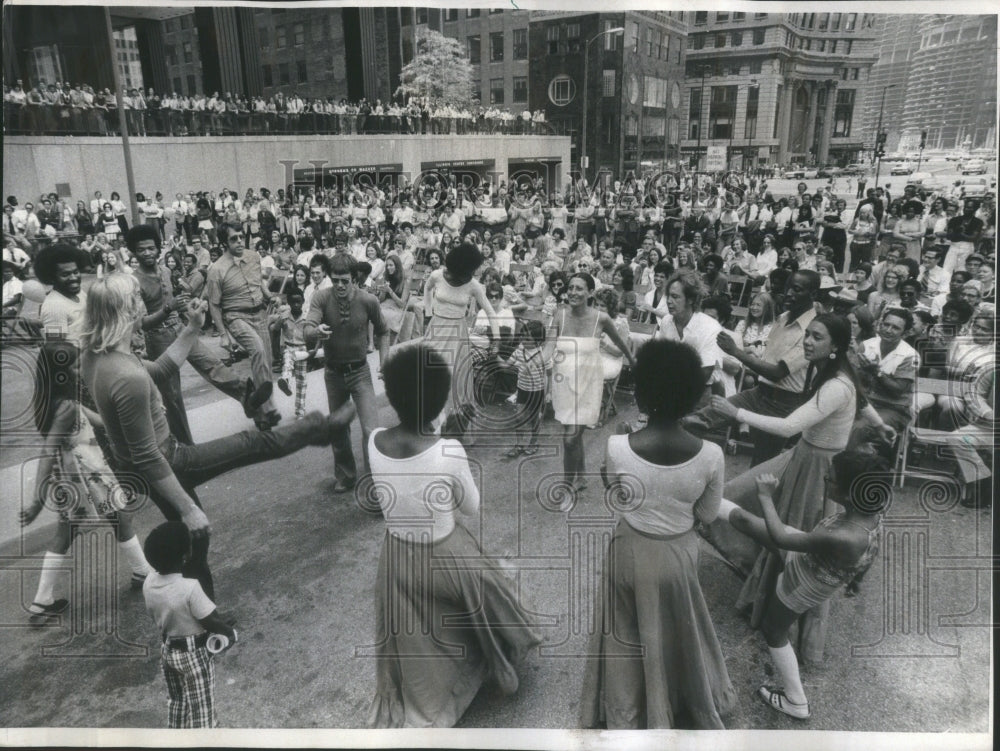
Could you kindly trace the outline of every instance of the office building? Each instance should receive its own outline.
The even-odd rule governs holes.
[[[878,35],[873,14],[829,12],[789,14],[699,11],[688,14],[690,21],[687,48],[685,107],[687,126],[681,150],[695,164],[704,165],[708,146],[724,147],[729,168],[762,163],[845,163],[856,160],[864,147],[862,111],[870,70],[877,58]]]
[[[542,110],[553,132],[573,137],[573,165],[587,164],[588,175],[607,170],[615,174],[668,167],[677,159],[684,115],[682,97],[685,45],[685,14],[681,12],[628,11],[613,13],[532,12],[529,27],[529,104],[531,111]],[[583,126],[586,117],[586,140]]]
[[[887,134],[886,152],[898,151],[902,132],[900,126],[902,119],[913,55],[919,44],[917,28],[921,16],[889,14],[876,16],[876,26],[879,30],[878,59],[871,69],[864,103],[863,124],[863,136],[866,149],[873,149],[881,109],[883,129]]]

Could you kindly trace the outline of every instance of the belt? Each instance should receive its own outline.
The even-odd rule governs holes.
[[[266,307],[262,304],[249,308],[233,309],[223,310],[223,314],[242,313],[257,313],[263,310]]]
[[[208,632],[204,632],[198,635],[182,637],[165,638],[163,642],[169,649],[186,652],[195,651],[196,649],[205,647],[209,636]]]
[[[367,366],[367,360],[358,360],[360,361],[355,361],[344,363],[327,362],[326,367],[329,369],[344,372],[352,372],[360,369],[363,367]]]

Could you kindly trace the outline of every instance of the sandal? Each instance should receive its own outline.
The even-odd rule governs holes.
[[[809,710],[808,703],[797,703],[790,701],[782,690],[773,689],[767,686],[761,686],[757,692],[757,696],[766,704],[773,709],[796,719],[803,720],[808,719],[811,715]]]
[[[38,603],[32,603],[31,608],[38,608],[41,610],[35,611],[29,610],[29,623],[33,626],[42,626],[50,622],[67,609],[69,603],[67,599],[62,598],[46,605],[42,605]]]
[[[526,450],[521,448],[520,446],[516,446],[504,453],[506,457],[512,459],[516,458],[523,453],[526,453]]]

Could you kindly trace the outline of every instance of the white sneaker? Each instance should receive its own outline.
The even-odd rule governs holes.
[[[783,691],[770,688],[766,686],[761,686],[758,690],[757,694],[763,702],[773,709],[797,719],[803,720],[808,719],[811,715],[809,710],[808,703],[795,703],[790,701]]]

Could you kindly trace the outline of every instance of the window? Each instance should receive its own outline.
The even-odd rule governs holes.
[[[480,16],[480,9],[468,9],[466,12],[466,18],[476,18]]]
[[[859,78],[859,68],[855,67],[856,68],[851,68],[850,79],[851,80],[858,80]]]
[[[638,53],[639,41],[639,28],[637,23],[630,21],[626,25],[627,30],[626,33],[628,40],[627,44],[629,49],[634,53]],[[699,37],[702,35],[693,35],[688,39],[694,39]]]
[[[634,115],[628,115],[625,120],[625,135],[634,137],[638,135],[638,118]]]
[[[734,22],[741,21],[745,20],[746,16],[746,12],[733,12],[732,17]]]
[[[852,48],[852,40],[847,40],[843,42],[845,46],[844,51],[844,55],[850,55]]]
[[[758,114],[759,92],[759,87],[749,87],[748,92],[746,108],[746,116],[744,130],[744,138],[752,139],[756,137],[756,127]]]
[[[576,88],[574,81],[567,75],[563,74],[553,78],[548,87],[548,95],[551,102],[558,106],[565,106],[575,98]]]
[[[726,36],[725,34],[716,34],[715,37],[715,45],[714,43],[715,48],[721,48],[725,46]]]
[[[826,51],[825,50],[826,44],[826,40],[822,39],[821,39],[817,41],[817,51],[822,52]]]
[[[712,86],[711,91],[709,118],[709,137],[716,139],[727,139],[732,137],[733,127],[733,119],[735,112],[738,86]]]
[[[303,24],[295,24],[293,27],[293,41],[294,45],[302,45],[305,41],[305,37],[304,28]]]
[[[757,60],[749,62],[749,74],[753,75],[756,74],[762,74],[762,68],[763,68],[761,60]]]
[[[841,13],[834,13],[831,15],[830,26],[830,31],[838,31],[840,26]]]
[[[829,13],[820,13],[819,16],[817,29],[821,31],[827,30],[829,23]]]
[[[183,47],[184,63],[191,63],[193,60],[193,48],[191,42],[184,42]]]
[[[753,45],[762,45],[765,41],[765,37],[766,29],[762,28],[758,28],[753,30]]]
[[[555,25],[552,25],[547,28],[546,33],[547,47],[549,55],[555,55],[559,53],[559,27]]]
[[[458,8],[449,8],[444,11],[444,20],[447,22],[454,22],[458,20]]]
[[[490,56],[491,62],[501,62],[504,58],[504,36],[502,32],[490,33]]]
[[[269,87],[273,86],[273,76],[272,65],[266,64],[262,66],[263,83],[265,87]]]
[[[645,107],[665,108],[668,94],[668,83],[666,80],[649,76],[644,76],[644,92],[643,103]]]
[[[613,68],[609,70],[603,70],[603,76],[602,95],[605,97],[615,97],[616,79],[616,72]]]
[[[836,54],[838,45],[838,40],[835,39],[830,41],[829,50],[830,54]]]
[[[653,30],[650,26],[645,28],[646,56],[652,57],[654,53],[654,47]]]
[[[491,14],[498,14],[504,11],[502,10],[504,9],[492,9],[488,12]]]
[[[180,77],[174,77],[173,80],[173,92],[178,93],[183,93],[183,89],[181,79]]]
[[[286,27],[280,26],[276,28],[275,33],[276,47],[280,49],[287,46],[287,42]]]
[[[298,60],[296,64],[297,79],[299,83],[303,83],[308,81],[306,60]]]
[[[693,42],[693,48],[697,50],[703,49],[705,44],[705,34],[696,34],[692,36]]]
[[[853,31],[856,25],[857,15],[856,13],[851,13],[846,15],[844,26],[844,31]]]
[[[526,76],[515,76],[513,79],[512,102],[516,104],[521,103],[527,103],[528,99],[528,80]]]
[[[286,85],[290,84],[290,71],[288,63],[279,63],[278,67],[279,79],[279,85]]]
[[[500,104],[504,104],[504,85],[503,78],[492,78],[490,81],[490,103],[495,105]]]
[[[196,80],[194,74],[189,74],[186,76],[187,88],[187,93],[190,95],[196,94],[197,92]]]
[[[475,64],[479,64],[481,60],[481,40],[479,35],[475,35],[467,37],[468,56],[471,63]]]
[[[424,25],[428,23],[428,12],[426,8],[417,8],[415,12],[415,23],[418,25]]]
[[[855,90],[845,89],[839,89],[837,93],[835,102],[834,117],[833,137],[849,137],[851,134],[851,127],[853,115],[853,110],[855,98]]]
[[[700,121],[702,112],[702,88],[694,88],[690,90],[689,105],[689,114],[688,119],[695,125]]]
[[[707,22],[708,13],[704,11],[696,12],[695,13],[694,25],[705,25]]]
[[[731,37],[731,42],[732,46],[741,46],[743,37],[742,32],[738,31],[733,31]]]
[[[754,18],[758,20],[762,19],[766,19],[768,15],[767,13],[754,13]]]
[[[167,64],[172,66],[177,64],[176,54],[176,50],[174,45],[165,45],[165,56]]]
[[[613,115],[607,114],[602,115],[602,134],[604,137],[604,143],[607,145],[611,145],[616,142],[615,131],[615,119]]]
[[[568,39],[578,39],[580,36],[580,23],[571,23],[566,26],[567,31],[566,35]]]
[[[726,75],[735,76],[739,76],[741,73],[741,67],[739,63],[736,63],[725,66],[724,70]]]
[[[514,60],[525,60],[528,56],[528,32],[526,28],[513,30],[513,49],[512,51]]]
[[[729,22],[729,12],[716,12],[716,23]]]

